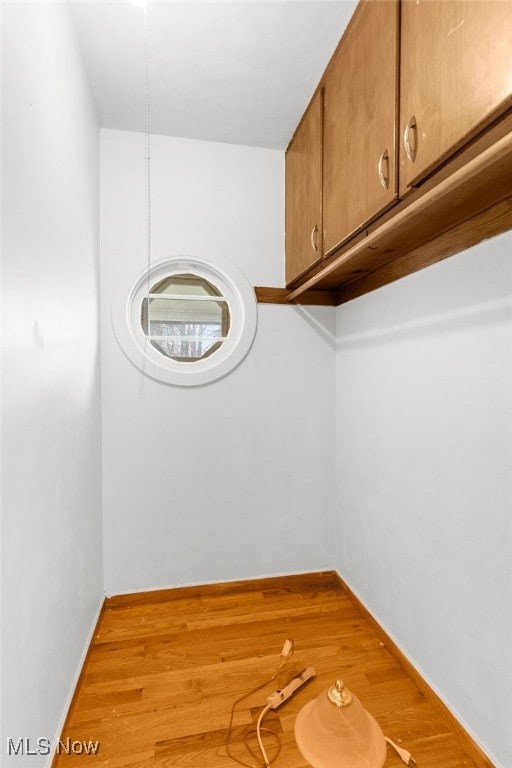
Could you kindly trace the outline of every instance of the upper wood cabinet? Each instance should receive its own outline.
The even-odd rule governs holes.
[[[322,258],[322,92],[320,88],[315,95],[286,152],[285,193],[286,268],[286,279],[287,285],[299,277]]]
[[[400,163],[400,194],[420,180],[511,104],[512,82],[512,0],[403,0],[401,8]]]
[[[396,135],[398,111],[398,63],[399,7],[398,0],[362,0],[327,70],[324,85],[324,158],[323,164],[324,186],[324,253],[330,251],[392,204],[397,195],[396,150]]]
[[[512,228],[512,0],[361,0],[321,80],[319,88],[290,145],[286,165],[287,284],[292,289],[287,300],[294,301],[310,289],[335,292],[335,301],[348,300],[472,245],[483,238]]]

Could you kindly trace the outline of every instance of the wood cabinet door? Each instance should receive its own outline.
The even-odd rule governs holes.
[[[397,196],[396,149],[396,135],[398,112],[398,57],[399,9],[398,0],[362,0],[327,70],[324,91],[324,253],[328,252],[389,207]]]
[[[512,103],[512,0],[403,0],[401,12],[400,155],[400,193],[415,184],[502,112]]]
[[[323,96],[321,88],[313,98],[286,152],[285,187],[286,274],[286,281],[288,285],[321,260],[323,254],[322,247],[322,120]]]

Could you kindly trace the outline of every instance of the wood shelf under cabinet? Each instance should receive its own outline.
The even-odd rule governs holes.
[[[289,286],[288,302],[297,301],[303,292],[310,290],[337,291],[338,303],[342,303],[415,271],[439,260],[437,249],[441,248],[445,258],[470,246],[483,239],[512,228],[512,111],[432,175],[419,187],[413,189],[386,214],[352,239],[298,283]]]

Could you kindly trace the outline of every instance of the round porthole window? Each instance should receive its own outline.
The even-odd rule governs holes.
[[[255,335],[257,315],[254,291],[237,268],[229,262],[211,264],[203,260],[177,257],[155,263],[128,286],[119,285],[113,303],[112,318],[115,335],[128,359],[145,374],[164,382],[184,386],[205,384],[223,376],[237,366],[249,351]]]

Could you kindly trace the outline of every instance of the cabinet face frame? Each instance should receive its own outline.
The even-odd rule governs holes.
[[[397,128],[398,124],[399,48],[399,24],[400,8],[398,0],[361,0],[324,76],[324,141],[323,166],[324,191],[324,251],[328,255],[394,204],[398,196]]]
[[[285,219],[286,281],[287,285],[295,281],[311,268],[320,262],[323,256],[322,189],[323,185],[322,170],[323,136],[323,89],[319,88],[314,95],[306,112],[287,150],[285,160]]]
[[[439,166],[508,109],[512,104],[512,81],[510,71],[510,60],[512,56],[512,2],[506,0],[401,0],[400,65],[400,197],[419,184]]]

